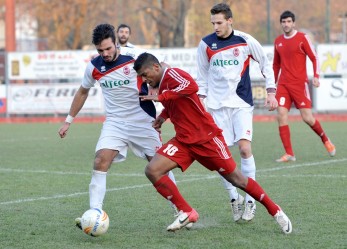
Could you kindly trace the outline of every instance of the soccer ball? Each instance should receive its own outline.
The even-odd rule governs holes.
[[[97,208],[87,210],[82,216],[81,219],[81,224],[83,232],[91,236],[96,237],[106,233],[108,229],[109,225],[109,218],[106,212],[102,210]]]

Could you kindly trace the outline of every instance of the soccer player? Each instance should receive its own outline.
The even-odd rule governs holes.
[[[136,156],[149,160],[153,157],[157,149],[162,146],[159,134],[151,125],[156,116],[156,112],[153,102],[140,102],[139,95],[147,95],[147,84],[137,77],[137,74],[133,68],[134,58],[120,53],[116,45],[116,39],[115,30],[113,26],[109,24],[101,24],[95,27],[92,37],[92,41],[99,55],[88,63],[85,72],[82,83],[75,95],[68,115],[58,132],[62,139],[66,136],[72,122],[83,106],[88,96],[89,91],[95,84],[98,81],[102,90],[105,106],[106,116],[96,148],[93,171],[89,188],[90,208],[97,208],[102,209],[104,199],[106,191],[106,176],[110,167],[113,162],[120,162],[126,159],[128,147],[132,150]],[[76,225],[80,228],[80,218],[76,218]],[[175,180],[171,171],[168,176],[174,181]]]
[[[290,131],[288,124],[288,114],[293,103],[300,112],[303,121],[319,136],[330,156],[334,156],[336,152],[335,145],[331,142],[322,128],[320,122],[314,118],[311,108],[312,108],[308,83],[309,85],[306,69],[306,56],[312,61],[314,76],[312,83],[314,87],[319,87],[319,67],[317,55],[309,38],[306,34],[299,32],[295,29],[295,15],[290,11],[284,11],[280,17],[280,21],[284,34],[277,37],[274,43],[274,54],[273,67],[276,81],[278,86],[276,95],[279,105],[277,109],[278,114],[277,117],[279,128],[279,134],[286,153],[280,158],[275,161],[280,162],[296,161],[291,142]]]
[[[120,24],[117,29],[117,37],[118,43],[121,47],[125,47],[134,48],[135,46],[128,41],[130,37],[131,33],[131,29],[129,25],[125,24]]]
[[[199,86],[199,97],[206,105],[208,111],[212,116],[217,124],[223,131],[223,135],[228,146],[238,145],[239,151],[241,158],[241,171],[245,177],[250,177],[255,181],[256,168],[255,161],[252,151],[251,144],[253,132],[252,122],[254,109],[250,76],[249,71],[250,60],[253,59],[259,63],[260,69],[265,78],[267,95],[264,105],[268,105],[270,111],[274,111],[278,104],[275,98],[276,87],[272,68],[262,47],[258,41],[250,35],[232,28],[233,20],[232,12],[228,4],[222,3],[213,6],[210,11],[211,15],[211,21],[214,31],[214,33],[208,35],[201,40],[198,46],[197,59],[198,66],[197,77],[197,82]],[[237,192],[236,188],[222,177],[223,183],[229,194],[233,218],[236,222],[242,219],[246,221],[252,220],[255,216],[256,206],[255,200],[250,195],[246,194],[245,198]]]
[[[159,129],[165,120],[169,118],[173,124],[176,132],[176,135],[159,149],[153,158],[145,168],[145,174],[159,193],[166,199],[172,201],[180,211],[180,213],[175,221],[167,227],[168,232],[178,230],[191,223],[197,222],[199,216],[196,210],[192,208],[180,193],[177,187],[167,175],[170,170],[179,167],[183,172],[196,160],[205,167],[210,170],[215,170],[229,182],[243,190],[265,206],[267,210],[275,219],[281,227],[283,232],[287,234],[291,233],[292,227],[290,220],[277,204],[273,202],[257,182],[251,178],[247,178],[238,170],[229,150],[224,140],[221,129],[216,125],[211,116],[205,109],[197,94],[198,90],[198,85],[190,75],[184,71],[177,68],[163,68],[160,64],[156,57],[148,53],[144,53],[137,58],[134,64],[134,68],[138,74],[146,82],[154,88],[159,88],[158,95],[139,96],[143,100],[150,100],[159,101],[163,104],[164,108],[162,112],[156,119],[153,124],[154,128]]]

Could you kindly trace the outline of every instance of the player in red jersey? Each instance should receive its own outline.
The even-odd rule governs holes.
[[[251,178],[247,178],[238,170],[224,139],[221,129],[217,127],[211,115],[204,108],[197,94],[198,90],[198,85],[190,75],[181,69],[175,68],[163,68],[156,57],[148,53],[143,53],[137,59],[134,64],[134,68],[139,76],[153,88],[159,88],[158,95],[139,96],[143,100],[150,100],[159,101],[163,104],[164,108],[162,112],[153,123],[153,127],[159,130],[164,121],[169,118],[173,124],[176,132],[176,135],[159,149],[153,158],[146,167],[145,174],[159,193],[166,199],[174,203],[180,212],[177,218],[172,224],[167,227],[167,231],[174,231],[186,226],[197,221],[199,216],[195,209],[193,209],[181,195],[177,187],[166,174],[172,169],[179,167],[183,172],[196,160],[205,167],[210,170],[216,171],[235,186],[243,190],[265,206],[267,210],[275,219],[280,226],[285,234],[291,233],[292,227],[290,220],[277,204],[272,201],[265,192],[260,185]]]
[[[302,118],[321,139],[330,156],[334,156],[336,152],[335,147],[322,128],[320,123],[312,114],[312,108],[308,84],[309,84],[306,69],[306,56],[313,62],[314,77],[312,83],[314,87],[319,87],[319,69],[318,58],[311,42],[306,34],[295,30],[295,15],[289,11],[284,11],[280,17],[280,21],[284,34],[277,37],[274,44],[274,57],[273,66],[277,88],[276,98],[278,101],[278,106],[277,110],[278,114],[277,118],[279,126],[279,133],[286,153],[280,158],[275,161],[280,162],[296,161],[296,159],[291,145],[290,130],[288,124],[288,115],[293,102],[298,110],[299,109]]]

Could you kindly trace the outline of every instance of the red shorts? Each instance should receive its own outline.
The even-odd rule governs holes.
[[[236,169],[236,164],[232,157],[230,152],[221,133],[212,139],[205,143],[201,144],[185,144],[180,142],[174,137],[160,148],[157,152],[162,155],[177,163],[183,172],[196,160],[201,164],[208,169],[212,171],[217,171],[222,175],[231,173]]]
[[[302,84],[296,84],[288,85],[290,84],[284,85],[278,85],[276,94],[276,98],[280,107],[284,107],[290,110],[292,104],[294,101],[295,106],[297,109],[306,108],[311,108],[312,106],[308,84],[309,83],[306,83]]]

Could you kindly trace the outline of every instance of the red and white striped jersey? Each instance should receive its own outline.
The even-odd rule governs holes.
[[[183,143],[190,144],[201,144],[212,139],[217,134],[222,132],[214,122],[212,116],[206,111],[197,94],[198,88],[197,84],[191,76],[186,72],[177,68],[170,68],[165,70],[159,86],[159,92],[158,99],[164,107],[163,111],[159,116],[165,119],[169,118],[174,125],[176,133],[177,140]]]

